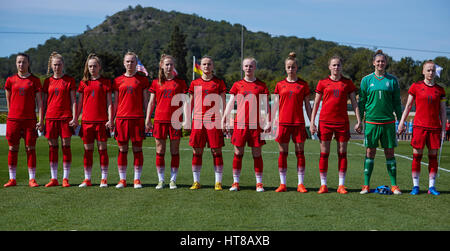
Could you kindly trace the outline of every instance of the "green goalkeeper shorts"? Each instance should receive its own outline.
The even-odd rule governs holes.
[[[365,147],[370,148],[377,148],[379,145],[380,141],[382,148],[392,148],[397,147],[398,144],[396,134],[395,127],[395,123],[383,124],[372,124],[365,122],[365,136],[364,141]]]

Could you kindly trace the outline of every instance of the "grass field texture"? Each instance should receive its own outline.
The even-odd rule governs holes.
[[[336,193],[338,181],[336,146],[333,141],[329,162],[328,183],[330,194],[317,194],[320,183],[318,167],[319,155],[319,141],[308,140],[305,147],[306,165],[305,186],[310,191],[304,195],[296,191],[297,182],[296,159],[291,142],[287,177],[288,193],[278,193],[274,191],[279,186],[278,163],[278,147],[276,141],[268,141],[263,149],[265,193],[255,192],[255,179],[250,149],[246,147],[241,178],[241,192],[228,192],[232,182],[233,147],[228,141],[223,150],[224,162],[223,191],[214,191],[214,174],[210,151],[205,149],[201,179],[202,189],[194,191],[188,190],[192,183],[192,173],[191,169],[192,151],[188,144],[188,137],[183,138],[180,147],[180,168],[177,181],[178,189],[172,191],[167,187],[162,190],[156,190],[157,177],[155,165],[155,145],[153,137],[144,141],[144,166],[142,177],[143,189],[134,189],[132,185],[133,171],[131,150],[128,156],[128,187],[124,189],[114,188],[118,181],[117,158],[118,149],[115,141],[110,139],[108,143],[110,162],[108,188],[99,188],[100,176],[98,154],[95,149],[92,177],[93,186],[86,188],[77,187],[84,180],[82,140],[73,136],[72,145],[73,162],[70,177],[71,188],[54,187],[44,188],[50,177],[48,162],[48,146],[45,138],[39,137],[37,144],[37,181],[41,187],[29,188],[24,148],[22,140],[17,171],[17,187],[0,188],[0,230],[205,230],[209,231],[220,230],[274,230],[450,230],[450,172],[441,170],[436,186],[441,196],[427,195],[428,181],[427,164],[422,164],[421,183],[421,194],[417,196],[409,195],[412,186],[411,173],[411,162],[412,150],[408,142],[400,142],[396,151],[398,184],[402,190],[402,195],[359,194],[363,180],[364,147],[361,140],[350,140],[348,150],[348,170],[346,184],[350,194],[343,195]],[[390,185],[383,152],[378,150],[371,184],[372,188],[382,185]],[[2,185],[8,181],[7,155],[8,147],[4,137],[0,137],[0,181]],[[445,142],[440,167],[450,170],[450,144]],[[60,184],[62,177],[62,159],[60,150],[60,167],[58,172]],[[170,168],[166,168],[166,184],[170,175]],[[426,150],[422,162],[428,163]],[[170,156],[166,153],[166,163],[170,163]]]

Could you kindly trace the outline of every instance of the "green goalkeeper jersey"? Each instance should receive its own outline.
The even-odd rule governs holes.
[[[359,107],[361,118],[364,118],[364,112],[365,114],[365,121],[377,123],[390,123],[395,122],[395,117],[393,113],[395,112],[397,119],[401,119],[401,105],[399,84],[395,76],[385,73],[384,77],[379,77],[372,73],[363,78],[360,85]]]

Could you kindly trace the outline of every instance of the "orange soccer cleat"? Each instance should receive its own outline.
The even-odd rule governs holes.
[[[29,187],[39,187],[39,186],[36,181],[35,179],[30,179],[29,182]]]
[[[286,192],[287,190],[286,184],[280,184],[280,186],[274,191],[277,192]]]
[[[327,193],[328,193],[328,189],[326,185],[321,185],[320,190],[319,188],[318,194]]]
[[[231,189],[230,187],[230,191],[239,191],[240,190],[239,183],[235,182],[234,184],[233,182]]]
[[[64,177],[62,187],[70,187],[69,181],[66,177],[65,179]]]
[[[16,186],[16,180],[14,179],[10,179],[5,185],[4,183],[4,187],[7,187]]]
[[[337,188],[337,193],[343,194],[347,194],[349,192],[345,189],[347,188],[343,185],[339,185],[338,190]]]
[[[308,192],[304,185],[303,184],[299,184],[297,188],[297,191],[301,193],[307,193]]]
[[[59,186],[58,180],[56,179],[51,179],[50,182],[45,185],[45,187],[48,187]]]

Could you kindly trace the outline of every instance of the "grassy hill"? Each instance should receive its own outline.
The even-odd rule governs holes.
[[[124,54],[129,50],[136,52],[152,78],[156,78],[159,59],[161,54],[167,52],[172,32],[177,25],[185,36],[187,73],[188,79],[192,76],[192,56],[199,58],[205,55],[211,56],[215,59],[216,75],[224,80],[229,88],[234,82],[240,78],[241,24],[232,24],[226,21],[217,21],[173,11],[169,12],[138,5],[134,7],[130,7],[105,18],[104,22],[93,28],[88,28],[83,34],[69,37],[52,38],[35,48],[31,48],[26,51],[32,58],[32,71],[39,76],[47,73],[48,57],[52,51],[57,51],[64,56],[66,64],[66,73],[80,80],[85,58],[88,53],[93,52],[103,56],[105,75],[111,78],[123,73],[122,59]],[[373,71],[372,60],[373,51],[365,48],[356,48],[339,45],[333,42],[318,40],[314,38],[301,38],[290,36],[272,36],[268,33],[248,31],[244,26],[244,56],[253,56],[258,60],[258,66],[257,77],[266,82],[272,92],[277,81],[285,78],[284,65],[284,60],[291,51],[295,51],[300,65],[299,75],[309,83],[312,91],[320,78],[328,76],[327,61],[334,53],[342,56],[344,60],[344,73],[358,85],[362,77]],[[398,61],[390,60],[388,71],[398,77],[402,89],[406,90],[411,83],[421,79],[421,63],[407,57]],[[0,58],[0,84],[4,84],[5,78],[15,72],[15,54],[8,58]],[[444,68],[439,82],[446,86],[449,82],[450,68],[450,60],[445,57],[439,57],[434,60]]]

